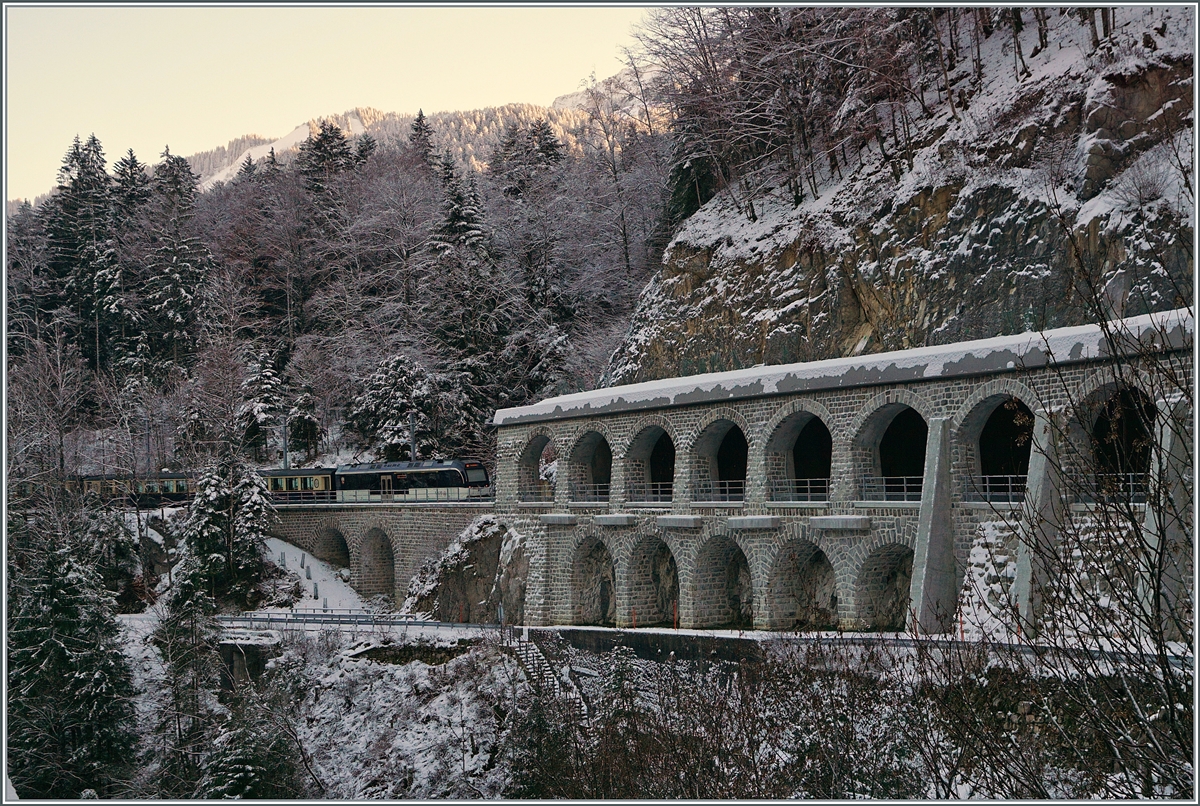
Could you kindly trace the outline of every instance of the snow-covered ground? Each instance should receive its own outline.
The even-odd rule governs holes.
[[[349,584],[350,574],[348,568],[336,568],[329,563],[314,557],[300,548],[277,538],[267,538],[267,557],[286,570],[299,575],[302,598],[292,607],[267,607],[254,612],[280,612],[292,610],[364,611],[367,604]],[[314,584],[318,594],[314,598]]]

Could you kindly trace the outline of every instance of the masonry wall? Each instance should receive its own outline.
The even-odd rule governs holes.
[[[278,507],[280,520],[272,533],[336,565],[347,561],[351,572],[351,585],[363,595],[390,594],[399,603],[403,601],[409,581],[425,560],[439,556],[459,533],[477,517],[492,510],[492,504],[472,502],[434,505],[408,504],[375,504]]]
[[[744,578],[729,571],[745,560],[754,627],[789,630],[808,605],[797,598],[807,595],[793,558],[825,554],[833,573],[821,578],[820,599],[843,629],[942,629],[955,608],[975,534],[981,522],[1019,517],[1024,503],[981,504],[966,500],[979,473],[978,440],[987,418],[1000,402],[1014,396],[1039,416],[1106,393],[1115,383],[1113,370],[1105,361],[1046,369],[821,390],[499,426],[494,504],[381,504],[282,507],[278,534],[322,558],[349,563],[353,587],[366,594],[389,593],[402,601],[409,579],[426,559],[436,557],[476,516],[490,511],[524,536],[529,566],[524,613],[530,625],[570,624],[595,607],[597,573],[613,580],[615,624],[677,623],[682,627],[717,626],[734,618],[729,605],[735,587],[745,601]],[[921,501],[864,501],[867,479],[879,474],[878,444],[889,421],[903,404],[916,410],[930,427]],[[833,438],[829,501],[791,502],[770,500],[770,480],[787,478],[789,446],[773,438],[805,417],[819,417]],[[699,482],[706,482],[710,464],[697,459],[697,442],[722,419],[740,427],[749,445],[744,502],[695,500]],[[652,504],[630,501],[628,486],[645,480],[644,456],[630,450],[649,427],[662,428],[674,441],[676,458],[672,501]],[[606,439],[612,455],[611,494],[607,502],[571,501],[569,478],[587,478],[588,451],[578,446],[596,442],[596,433]],[[553,500],[525,500],[539,476],[537,463],[544,442],[552,445],[560,460]],[[1055,449],[1066,473],[1085,469],[1080,443],[1067,439]],[[598,540],[612,557],[611,575],[582,560]],[[1060,423],[1060,432],[1081,432],[1078,424]]]
[[[779,578],[785,548],[815,546],[825,553],[834,569],[838,623],[845,629],[874,627],[889,591],[918,554],[926,565],[910,569],[913,578],[925,573],[924,590],[960,590],[973,538],[981,522],[1014,515],[1022,504],[978,504],[965,500],[979,471],[977,447],[982,426],[1000,400],[1015,396],[1033,412],[1053,410],[1103,392],[1114,380],[1111,368],[1101,362],[1035,370],[819,391],[499,426],[496,511],[531,535],[534,548],[526,615],[531,624],[571,624],[579,583],[572,578],[580,545],[593,537],[603,542],[614,559],[617,625],[631,625],[639,602],[649,602],[653,580],[644,578],[646,548],[666,544],[678,570],[680,627],[704,626],[718,616],[722,605],[706,597],[698,581],[712,578],[723,569],[704,566],[705,558],[729,558],[729,552],[704,551],[709,541],[729,539],[743,552],[752,576],[755,627],[786,628],[773,601],[785,586]],[[918,544],[918,523],[930,502],[863,501],[866,479],[879,473],[877,444],[897,403],[912,407],[927,423],[948,420],[948,475],[938,513],[925,513],[926,531],[949,528],[952,534],[930,546],[949,546],[950,558]],[[814,503],[769,501],[768,481],[784,476],[786,465],[770,441],[782,426],[806,412],[821,419],[834,439],[829,502]],[[749,445],[745,501],[714,504],[692,500],[705,471],[696,457],[696,441],[721,418],[741,427]],[[676,450],[674,497],[670,503],[647,505],[627,501],[626,482],[640,482],[644,471],[629,455],[632,443],[650,426],[659,426],[671,436]],[[609,502],[572,502],[566,481],[575,471],[569,464],[581,439],[594,432],[604,436],[612,452],[612,491]],[[546,437],[559,456],[559,483],[552,502],[523,501],[521,485],[538,459],[528,447]],[[1082,464],[1071,443],[1059,447],[1068,469]],[[955,601],[924,602],[926,610],[952,614]],[[907,626],[910,630],[923,603],[909,600]]]

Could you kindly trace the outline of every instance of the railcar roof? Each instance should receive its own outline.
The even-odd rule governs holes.
[[[365,473],[385,471],[398,471],[410,472],[433,471],[451,468],[462,468],[464,464],[462,460],[439,459],[414,462],[381,462],[338,466],[337,474],[358,473]]]
[[[271,477],[284,476],[329,475],[335,472],[336,468],[332,467],[312,467],[310,468],[294,468],[286,469],[276,468],[259,470],[258,473],[262,476]]]
[[[1106,359],[1114,353],[1101,325],[1092,324],[898,351],[671,378],[554,397],[532,405],[497,410],[492,424],[497,426],[706,403],[828,389],[881,385],[919,380],[978,375]],[[1187,308],[1109,322],[1119,354],[1131,355],[1152,341],[1171,350],[1191,350],[1195,318]]]

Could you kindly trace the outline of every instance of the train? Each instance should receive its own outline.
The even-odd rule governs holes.
[[[266,480],[273,500],[277,503],[397,503],[431,501],[457,501],[490,497],[491,484],[485,465],[477,460],[434,459],[414,462],[384,462],[344,465],[333,468],[282,469],[260,471]]]
[[[399,503],[478,500],[491,498],[491,482],[484,463],[471,459],[433,459],[413,462],[382,462],[322,467],[260,470],[274,504],[365,503]],[[185,473],[163,473],[153,478],[114,474],[73,477],[64,484],[71,491],[94,494],[104,500],[124,500],[142,507],[157,507],[188,502],[195,489],[195,477]],[[38,494],[37,486],[27,481],[16,481],[12,490],[19,498],[32,498]]]

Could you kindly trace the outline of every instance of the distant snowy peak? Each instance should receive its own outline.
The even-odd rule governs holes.
[[[646,85],[653,75],[650,71],[644,72],[638,77],[631,68],[626,68],[615,75],[595,83],[595,87],[602,92],[611,94],[615,97],[626,96],[621,106],[626,112],[633,107],[639,83]],[[588,82],[581,82],[583,88],[577,91],[559,96],[551,102],[551,108],[555,110],[585,109],[588,103]]]
[[[299,125],[285,136],[271,142],[246,149],[229,165],[208,177],[202,177],[200,189],[207,191],[218,183],[231,181],[237,173],[248,157],[255,163],[267,158],[273,148],[277,156],[298,147],[317,129],[318,120],[313,120]],[[348,120],[349,135],[356,136],[365,132],[366,128],[358,115],[351,111],[345,116]]]

